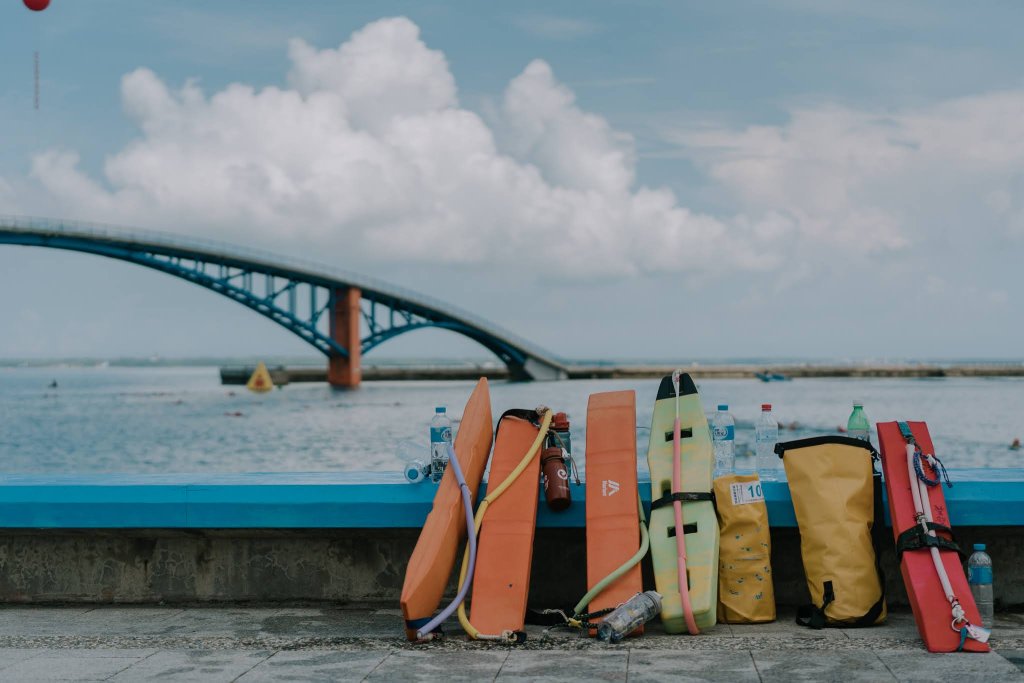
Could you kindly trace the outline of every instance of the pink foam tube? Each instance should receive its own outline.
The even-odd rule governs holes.
[[[690,600],[687,577],[685,539],[685,535],[681,501],[675,499],[673,503],[676,531],[678,583],[680,596],[688,631],[692,636],[700,633],[695,621]],[[680,420],[677,416],[674,422],[673,451],[673,493],[678,493],[682,491],[681,459],[681,427]]]

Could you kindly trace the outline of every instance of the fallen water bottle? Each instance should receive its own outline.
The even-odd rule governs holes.
[[[431,469],[428,447],[424,444],[411,439],[404,439],[397,444],[395,454],[398,460],[403,463],[403,475],[409,483],[419,483],[430,479]]]
[[[606,616],[598,625],[597,634],[598,639],[606,642],[617,643],[639,627],[659,614],[661,610],[662,595],[655,591],[647,591],[635,595]]]
[[[431,471],[431,465],[419,459],[413,459],[406,463],[404,471],[404,476],[409,483],[418,483],[425,480],[430,477]]]

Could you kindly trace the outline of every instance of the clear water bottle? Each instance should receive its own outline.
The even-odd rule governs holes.
[[[870,423],[866,415],[863,410],[863,404],[859,401],[853,401],[853,410],[848,420],[847,427],[847,433],[849,437],[863,440],[870,443]]]
[[[431,465],[420,459],[412,459],[406,463],[403,473],[406,479],[410,483],[418,483],[423,481],[430,477],[431,469]]]
[[[755,429],[755,446],[757,466],[757,471],[763,476],[768,473],[778,473],[781,469],[781,461],[774,451],[775,446],[778,441],[778,423],[772,412],[772,404],[764,403],[761,407],[761,414],[757,421]]]
[[[418,483],[430,479],[429,449],[424,442],[411,439],[403,439],[396,445],[396,457],[404,464],[402,472],[406,480],[410,483]]]
[[[729,412],[728,404],[719,404],[718,409],[712,420],[712,434],[714,450],[714,478],[733,473],[735,462],[735,421]]]
[[[647,591],[635,595],[606,616],[598,625],[597,634],[598,639],[606,642],[617,643],[631,633],[637,628],[653,618],[661,612],[662,595],[655,591]]]
[[[983,626],[988,629],[992,629],[994,616],[993,591],[993,581],[992,560],[986,552],[986,544],[973,544],[974,551],[968,561],[968,580],[972,594],[981,616]]]
[[[451,421],[446,414],[446,408],[438,405],[435,409],[435,414],[430,424],[430,478],[435,483],[441,482],[448,461],[448,446],[452,441]]]

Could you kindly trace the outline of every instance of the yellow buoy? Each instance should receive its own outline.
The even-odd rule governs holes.
[[[261,393],[271,391],[274,387],[272,379],[264,362],[260,361],[252,375],[248,381],[246,386],[251,391]]]

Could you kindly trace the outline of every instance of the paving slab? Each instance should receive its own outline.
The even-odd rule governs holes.
[[[999,650],[998,654],[1009,661],[1012,664],[1016,666],[1019,670],[1024,671],[1024,650]]]
[[[147,681],[206,682],[233,681],[269,658],[274,653],[266,651],[185,650],[183,651],[160,651],[136,662],[110,679],[114,681]]]
[[[145,656],[125,656],[125,651],[115,651],[49,650],[6,667],[0,672],[4,680],[24,682],[37,681],[87,681],[106,680],[142,660]]]
[[[77,615],[65,624],[66,633],[85,636],[118,635],[128,632],[138,635],[164,635],[175,631],[175,618],[184,613],[184,609],[160,607],[105,607],[92,609]]]
[[[377,668],[390,653],[386,651],[364,652],[295,651],[277,653],[252,669],[238,679],[239,683],[260,683],[272,681],[317,681],[362,680]]]
[[[751,652],[754,664],[761,681],[768,683],[774,682],[787,683],[791,681],[834,681],[839,682],[862,681],[894,681],[898,680],[881,660],[869,649],[835,651],[827,649],[805,650],[756,650]]]
[[[995,652],[983,653],[929,653],[923,649],[918,652],[909,652],[902,650],[879,649],[875,651],[877,655],[900,681],[949,681],[959,683],[966,681],[976,682],[989,681],[1024,681],[1024,674],[1012,663]]]
[[[65,631],[68,624],[79,616],[96,608],[89,606],[82,607],[0,607],[0,636],[9,635],[22,635],[28,632],[39,634],[51,634]]]
[[[469,652],[421,651],[402,651],[390,653],[368,676],[366,680],[375,681],[410,683],[442,680],[446,682],[494,680],[511,652],[507,650],[485,650]]]
[[[614,646],[581,636],[578,631],[528,626],[529,638],[522,646],[467,641],[453,622],[446,638],[426,645],[406,643],[396,609],[344,609],[327,606],[253,607],[237,606],[139,607],[0,608],[0,681],[97,679],[183,681],[336,680],[363,679],[394,681],[445,680],[571,680],[696,681],[856,680],[999,681],[1024,680],[1024,615],[1003,614],[997,619],[994,641],[998,654],[936,655],[924,651],[909,611],[896,611],[886,625],[863,629],[825,629],[815,632],[796,625],[784,611],[776,623],[765,625],[721,625],[698,636],[667,635],[658,622],[650,624],[645,635]]]
[[[44,651],[38,649],[26,648],[22,649],[12,648],[10,649],[0,649],[0,672],[12,665],[39,655]],[[0,674],[0,678],[2,678],[3,674]]]
[[[275,634],[285,634],[310,637],[338,637],[389,638],[403,633],[403,619],[399,610],[361,610],[326,608],[284,608],[272,615],[264,618],[261,625],[264,632]]]
[[[189,608],[163,622],[170,632],[180,634],[215,636],[232,635],[240,637],[253,637],[263,632],[263,621],[277,614],[281,608],[235,608],[210,606],[212,607]]]
[[[663,682],[696,683],[758,683],[760,679],[755,668],[753,660],[748,651],[743,651],[686,653],[630,650],[628,665],[628,681],[659,683]]]
[[[556,653],[549,651],[521,651],[511,650],[496,679],[501,682],[517,682],[534,681],[546,678],[553,678],[566,683],[584,683],[588,681],[626,681],[629,655],[628,649],[608,652],[590,651],[584,652]]]

